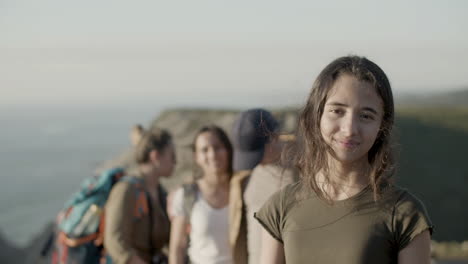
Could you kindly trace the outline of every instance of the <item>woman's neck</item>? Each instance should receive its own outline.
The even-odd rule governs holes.
[[[198,182],[198,186],[202,196],[207,203],[212,207],[218,209],[224,208],[228,204],[229,200],[229,175],[225,173],[217,175],[204,175]]]
[[[156,188],[158,186],[159,182],[159,176],[157,170],[153,166],[141,165],[140,164],[139,171],[145,182],[146,188],[151,190]]]
[[[199,182],[209,188],[218,188],[229,187],[229,175],[226,173],[221,173],[217,174],[204,174],[202,178],[201,178]]]
[[[353,196],[358,193],[369,184],[369,180],[368,176],[369,170],[369,165],[367,161],[357,162],[349,164],[338,162],[331,162],[328,167],[328,171],[321,171],[318,176],[317,181],[320,188],[333,200],[342,200]]]

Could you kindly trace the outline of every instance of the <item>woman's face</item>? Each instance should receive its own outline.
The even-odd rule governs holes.
[[[216,134],[209,132],[204,132],[197,136],[195,143],[195,160],[197,165],[201,167],[205,174],[215,174],[227,172],[228,168],[228,152],[226,148]]]
[[[381,125],[383,114],[383,101],[377,93],[375,88],[368,82],[361,81],[350,75],[344,74],[337,78],[328,95],[320,122],[320,128],[323,139],[331,148],[334,152],[336,159],[343,163],[350,163],[363,161],[367,161],[367,153],[373,145],[378,135]]]
[[[168,177],[171,176],[176,163],[175,149],[173,143],[171,142],[159,153],[158,160],[159,165],[158,169],[159,169],[160,176],[164,177]]]

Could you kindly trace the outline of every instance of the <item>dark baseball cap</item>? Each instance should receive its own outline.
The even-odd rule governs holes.
[[[261,162],[264,153],[264,149],[270,138],[277,130],[279,126],[278,122],[271,113],[263,109],[251,109],[241,113],[234,123],[233,128],[232,135],[234,151],[233,160],[233,167],[234,171],[244,170],[248,170],[252,169]]]

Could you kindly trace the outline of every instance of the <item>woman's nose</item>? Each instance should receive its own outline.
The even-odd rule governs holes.
[[[341,128],[340,128],[342,132],[345,136],[352,136],[358,133],[359,127],[359,121],[357,116],[353,114],[350,114],[343,117],[341,125]]]
[[[212,159],[215,158],[216,154],[216,152],[214,148],[211,148],[208,152],[208,158]]]

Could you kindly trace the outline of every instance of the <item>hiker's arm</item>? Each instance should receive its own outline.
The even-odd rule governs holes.
[[[398,264],[430,264],[430,245],[431,241],[430,237],[430,233],[428,230],[418,235],[411,241],[409,245],[400,251],[398,255]]]
[[[185,262],[187,248],[188,244],[187,223],[185,216],[176,216],[172,219],[171,228],[170,240],[169,255],[169,263],[174,264],[184,264]]]
[[[131,239],[131,235],[133,224],[134,209],[136,202],[135,191],[127,183],[119,182],[113,188],[106,204],[105,215],[104,245],[108,253],[116,263],[128,264],[133,262],[138,263],[137,255],[132,246]]]
[[[262,242],[260,259],[260,263],[263,264],[284,264],[285,262],[284,248],[282,243],[277,240],[270,235],[267,230],[262,230]]]
[[[187,252],[188,242],[188,233],[187,226],[189,223],[189,218],[187,214],[186,210],[184,210],[184,193],[183,188],[180,188],[175,191],[170,196],[168,200],[168,208],[171,212],[171,231],[170,235],[169,256],[169,263],[174,264],[181,264],[186,263]]]

